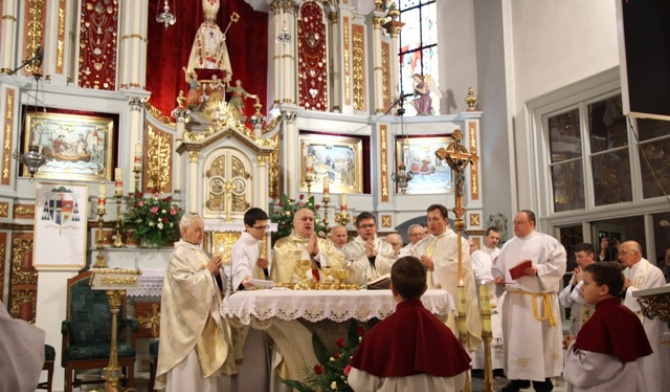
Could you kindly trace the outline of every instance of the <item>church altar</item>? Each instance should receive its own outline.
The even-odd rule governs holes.
[[[345,336],[350,322],[354,321],[369,329],[375,322],[388,316],[394,312],[396,304],[389,290],[320,290],[298,291],[287,289],[241,290],[225,298],[220,309],[223,316],[230,322],[234,343],[237,347],[235,355],[238,362],[244,359],[240,351],[250,339],[259,339],[259,334],[247,336],[248,327],[262,331],[273,339],[272,363],[269,376],[271,381],[271,391],[285,390],[279,386],[278,378],[304,381],[308,369],[312,369],[318,362],[312,346],[312,335],[317,334],[329,349],[335,350],[335,340]],[[444,321],[455,314],[455,304],[451,295],[443,290],[428,290],[422,297],[422,302],[427,309]]]

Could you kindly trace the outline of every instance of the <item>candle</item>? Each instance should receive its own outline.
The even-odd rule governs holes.
[[[342,194],[340,198],[341,211],[346,211],[347,209],[347,196],[346,194]]]
[[[121,196],[123,192],[122,187],[123,189],[122,182],[122,170],[120,167],[116,167],[118,168],[115,168],[115,193],[117,196]]]
[[[134,170],[138,172],[141,171],[141,165],[142,147],[140,143],[138,142],[135,147],[134,168]]]
[[[329,187],[330,179],[328,175],[327,175],[323,177],[323,191],[324,195],[328,195],[329,193]]]
[[[488,284],[483,280],[479,288],[480,302],[481,311],[482,327],[482,332],[492,332],[491,316],[490,299],[490,294]]]
[[[467,306],[466,301],[466,297],[465,288],[462,284],[457,287],[457,301],[458,323],[458,329],[460,335],[464,335],[467,333],[466,312]]]
[[[306,166],[307,172],[311,172],[313,168],[313,156],[309,155],[306,158]]]
[[[106,208],[106,186],[103,182],[99,184],[98,193],[98,213],[104,213]]]

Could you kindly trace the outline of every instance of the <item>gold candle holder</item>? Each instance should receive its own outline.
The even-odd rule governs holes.
[[[136,163],[133,170],[135,182],[135,190],[143,191],[142,190],[143,188],[140,182],[140,177],[141,167],[140,165]]]
[[[116,207],[116,227],[115,225],[116,231],[114,241],[112,245],[113,248],[125,248],[126,246],[122,240],[121,223],[121,205],[122,191],[115,191]]]
[[[311,197],[311,184],[313,181],[313,174],[312,169],[308,168],[306,173],[305,176],[305,180],[307,188],[307,198]]]
[[[340,212],[334,214],[335,216],[335,221],[339,224],[345,227],[350,221],[350,214],[346,211],[346,206],[342,206]]]
[[[324,226],[325,232],[328,233],[329,231],[329,227],[328,229],[329,224],[328,213],[328,209],[330,198],[329,194],[324,194],[323,197],[324,217],[322,221]]]
[[[484,331],[483,330],[482,335],[485,352],[485,365],[484,369],[483,392],[494,392],[494,379],[492,361],[492,332]],[[488,315],[489,319],[491,313],[489,310]],[[484,312],[482,312],[482,318],[484,318]]]
[[[97,243],[96,248],[97,250],[96,261],[93,266],[93,268],[109,268],[105,260],[103,252],[104,247],[103,242],[103,227],[105,211],[104,207],[99,206],[97,210],[98,220]]]

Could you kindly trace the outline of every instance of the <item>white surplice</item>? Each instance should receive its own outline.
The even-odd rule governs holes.
[[[240,237],[233,246],[231,250],[232,287],[232,292],[237,291],[245,276],[249,276],[255,279],[265,279],[264,273],[262,269],[258,267],[256,263],[260,256],[260,248],[263,242],[258,240],[247,232],[243,232]],[[270,267],[268,264],[268,271]]]
[[[502,316],[501,312],[502,298],[496,296],[495,286],[492,282],[493,278],[491,270],[494,260],[501,251],[498,247],[493,248],[483,247],[482,249],[474,251],[470,256],[477,290],[483,282],[489,286],[489,291],[491,298],[491,310],[492,340],[491,344],[492,352],[492,365],[494,369],[500,369],[504,368],[504,352],[502,332]],[[478,345],[477,350],[472,356],[472,369],[484,369],[485,365],[485,357],[484,346],[483,342]]]
[[[565,365],[563,377],[565,382],[564,387],[564,392],[608,392],[615,391],[638,392],[652,391],[652,389],[645,389],[640,363],[641,359],[630,362],[622,362],[618,356],[581,350],[574,350],[574,340],[565,353]]]
[[[465,379],[466,371],[453,377],[438,377],[422,374],[404,377],[395,377],[381,378],[352,367],[347,381],[354,391],[359,392],[388,392],[411,391],[427,391],[456,392],[461,391],[465,383]]]
[[[360,285],[367,281],[375,279],[385,274],[390,274],[391,268],[393,264],[397,259],[392,246],[378,237],[375,237],[373,241],[376,254],[374,265],[371,263],[365,253],[366,242],[359,235],[354,240],[344,245],[341,250],[345,257],[346,266],[350,271],[349,281]]]
[[[569,284],[559,293],[559,303],[565,308],[570,308],[570,334],[576,336],[581,327],[595,311],[595,306],[587,304],[585,304],[581,294],[582,280],[575,285]]]
[[[562,334],[560,310],[557,296],[559,285],[566,268],[566,252],[563,246],[554,238],[538,232],[533,232],[523,238],[515,237],[504,245],[492,270],[494,276],[502,276],[508,284],[502,311],[503,321],[503,336],[505,347],[505,371],[508,379],[544,381],[545,378],[559,376],[563,368]],[[509,270],[520,262],[527,259],[531,260],[533,265],[537,270],[537,276],[524,276],[514,281],[511,277]]]
[[[623,304],[637,314],[641,320],[651,347],[654,352],[652,354],[641,359],[642,373],[643,371],[647,391],[670,391],[670,385],[662,385],[663,371],[667,371],[670,364],[662,363],[660,352],[661,347],[660,343],[663,332],[667,331],[667,327],[662,321],[657,318],[651,319],[643,316],[641,307],[636,297],[633,297],[632,292],[639,290],[665,286],[665,278],[663,272],[658,268],[645,259],[642,259],[631,267],[624,270],[624,275],[631,281],[631,285],[628,289]]]
[[[33,392],[38,383],[44,362],[44,355],[45,331],[19,319],[12,319],[4,305],[0,300],[0,353],[2,357],[0,361],[0,391]]]

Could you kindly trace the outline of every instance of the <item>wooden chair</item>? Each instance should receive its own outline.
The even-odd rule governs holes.
[[[53,346],[47,345],[45,343],[45,360],[44,364],[43,369],[47,371],[47,381],[45,382],[39,383],[36,389],[44,389],[48,392],[52,392],[53,371],[54,367],[55,354],[55,350]]]
[[[155,380],[156,376],[157,364],[159,349],[159,340],[155,340],[150,343],[149,348],[150,355],[151,359],[150,368],[150,373],[149,386],[148,391],[153,392],[154,390]]]
[[[63,321],[61,329],[62,335],[62,365],[65,369],[65,392],[72,392],[73,384],[85,383],[76,377],[76,369],[88,369],[103,368],[109,365],[111,334],[111,317],[106,290],[91,290],[90,283],[91,270],[80,274],[68,280],[67,285],[67,319]],[[138,325],[137,320],[131,319],[122,319],[126,308],[126,300],[124,296],[119,313],[117,347],[119,368],[126,368],[126,379],[128,387],[134,387],[134,372],[135,350],[133,346],[124,342],[122,330],[126,327],[130,327],[133,332],[137,331]],[[99,383],[99,380],[89,382]]]

